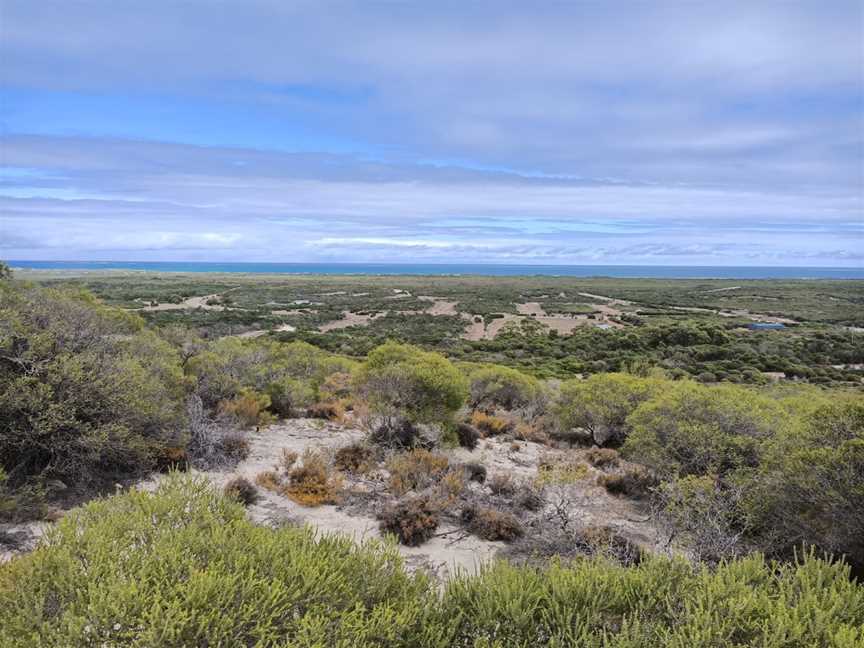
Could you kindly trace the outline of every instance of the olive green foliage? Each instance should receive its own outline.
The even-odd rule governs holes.
[[[468,376],[469,384],[470,404],[473,408],[492,409],[499,407],[504,409],[511,410],[526,406],[539,395],[540,385],[536,378],[507,367],[490,365],[479,367],[469,372]]]
[[[586,380],[575,379],[564,383],[555,406],[555,414],[563,428],[581,428],[586,430],[597,445],[621,445],[629,432],[627,418],[638,406],[660,390],[665,381],[660,379],[642,378],[627,374],[610,373],[592,376]]]
[[[757,391],[734,385],[703,386],[687,380],[668,384],[658,395],[639,406],[626,420],[632,430],[622,449],[626,457],[645,465],[667,481],[661,491],[667,521],[671,521],[678,535],[693,538],[697,553],[710,555],[714,560],[754,546],[767,553],[789,557],[802,543],[844,557],[858,569],[864,568],[864,422],[864,398],[861,394],[825,392],[815,389]]]
[[[136,472],[151,467],[153,458],[167,445],[183,445],[184,413],[183,404],[184,382],[178,353],[166,342],[144,329],[140,318],[100,304],[87,292],[41,289],[14,282],[0,282],[0,466],[7,471],[9,483],[17,487],[31,478],[60,479],[80,488],[103,474]]]
[[[246,387],[269,397],[268,407],[279,415],[288,416],[311,405],[318,398],[320,386],[333,374],[352,371],[353,361],[336,356],[303,342],[282,343],[270,340],[243,340],[235,338],[221,338],[189,360],[185,370],[195,379],[197,392],[208,407],[215,407],[220,402],[234,398]]]
[[[465,401],[467,394],[466,380],[450,361],[438,354],[423,351],[416,347],[391,342],[374,349],[357,372],[355,385],[361,397],[367,402],[371,412],[389,424],[395,421],[405,420],[414,423],[442,423],[452,420],[453,415]]]
[[[600,648],[729,646],[854,648],[864,643],[864,587],[851,580],[848,567],[804,555],[798,564],[774,564],[755,555],[707,570],[679,560],[648,558],[629,568],[596,558],[539,568],[519,567],[500,562],[481,571],[478,576],[461,575],[446,583],[440,595],[423,574],[408,575],[393,545],[376,543],[358,545],[345,536],[316,536],[309,528],[266,528],[247,521],[242,507],[193,477],[174,475],[154,493],[134,491],[91,503],[69,515],[49,534],[45,545],[0,567],[0,646],[30,648],[97,645],[124,646],[289,646],[293,648],[480,647],[586,646]]]
[[[0,280],[8,280],[13,278],[13,274],[11,269],[6,262],[0,261]]]

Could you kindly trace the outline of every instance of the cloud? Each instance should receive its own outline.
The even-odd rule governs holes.
[[[862,9],[860,2],[802,3],[504,3],[337,4],[256,0],[236,4],[155,0],[145,5],[94,0],[82,3],[0,0],[4,36],[0,43],[0,129],[4,174],[0,176],[0,231],[7,256],[213,255],[236,259],[311,260],[320,259],[397,260],[426,255],[435,259],[688,262],[847,263],[860,251],[864,201],[861,166],[864,147]]]

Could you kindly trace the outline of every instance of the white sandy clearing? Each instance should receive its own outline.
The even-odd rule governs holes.
[[[330,321],[319,326],[318,330],[323,333],[328,331],[347,328],[353,326],[365,326],[375,319],[386,315],[386,311],[373,314],[362,314],[349,311],[343,311],[343,315],[342,319]]]

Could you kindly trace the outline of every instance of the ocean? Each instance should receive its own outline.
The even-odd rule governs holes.
[[[553,276],[633,278],[794,279],[864,279],[864,268],[776,267],[738,266],[734,267],[690,266],[588,265],[515,265],[398,263],[389,264],[369,263],[257,263],[211,262],[81,261],[51,261],[9,260],[8,264],[14,268],[69,270],[106,270],[111,269],[168,272],[207,272],[230,273],[360,275],[474,275],[497,276]]]

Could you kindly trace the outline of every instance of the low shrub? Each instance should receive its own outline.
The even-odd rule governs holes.
[[[222,437],[218,443],[220,452],[227,460],[238,462],[248,458],[250,451],[250,444],[247,438],[240,434],[229,434]]]
[[[529,481],[519,485],[513,499],[516,506],[532,512],[538,511],[542,509],[545,503],[545,498],[542,489],[534,487]]]
[[[270,470],[266,470],[257,474],[255,478],[255,483],[265,489],[282,494],[283,493],[284,485],[282,477],[276,471]]]
[[[287,474],[291,471],[299,457],[297,452],[284,447],[280,454],[278,466]]]
[[[292,469],[289,474],[289,483],[284,489],[284,494],[294,501],[304,506],[314,507],[324,504],[334,504],[338,502],[338,495],[342,485],[342,480],[340,475],[332,473],[329,466],[320,453],[307,450],[302,457],[302,464]]]
[[[598,476],[598,483],[613,495],[621,495],[638,499],[647,497],[658,484],[656,477],[642,466],[630,466],[622,472],[602,475]]]
[[[241,476],[237,476],[226,483],[223,489],[223,493],[228,497],[241,503],[246,506],[256,503],[258,496],[255,486],[247,479]]]
[[[423,449],[416,449],[393,455],[387,463],[387,468],[390,473],[390,487],[395,494],[401,495],[410,490],[421,490],[440,480],[447,471],[450,462],[446,456]]]
[[[441,509],[445,509],[454,503],[464,491],[467,481],[464,471],[457,469],[450,469],[444,476],[437,485],[437,491],[439,496]]]
[[[270,396],[262,394],[249,389],[244,389],[233,399],[221,401],[218,407],[220,415],[235,419],[239,425],[245,428],[250,428],[268,425],[274,421],[273,416],[266,410],[271,406]]]
[[[487,476],[487,468],[480,463],[470,462],[463,464],[463,468],[469,481],[475,481],[479,483],[484,483]]]
[[[582,480],[588,475],[589,469],[588,465],[574,457],[567,455],[553,455],[543,457],[538,465],[536,481],[538,486],[572,484]]]
[[[585,453],[585,459],[593,466],[598,468],[613,467],[618,465],[620,457],[618,452],[611,448],[602,448],[596,447],[588,449]]]
[[[512,431],[514,426],[512,422],[504,418],[491,415],[478,411],[476,411],[471,414],[470,424],[478,430],[485,436],[497,436]]]
[[[637,565],[643,560],[643,550],[638,546],[614,530],[604,526],[592,526],[581,530],[578,535],[581,543],[587,544],[588,555],[599,555],[613,560],[625,566]]]
[[[507,473],[496,473],[489,478],[486,483],[490,490],[495,495],[512,495],[516,489],[516,485],[511,475]]]
[[[514,442],[510,444],[509,451],[512,452],[517,452],[521,450],[521,446],[518,442]]]
[[[307,410],[306,414],[308,418],[320,419],[334,421],[340,421],[344,417],[345,411],[344,407],[340,401],[330,401],[328,402],[320,402],[312,404]]]
[[[456,424],[456,433],[459,445],[464,448],[471,450],[475,449],[477,447],[480,436],[480,432],[473,426],[467,423],[461,422]]]
[[[411,546],[418,546],[430,538],[438,527],[439,519],[439,512],[438,507],[428,496],[418,496],[404,499],[386,506],[379,514],[381,532],[395,535],[401,544]]]
[[[186,470],[189,463],[189,459],[186,449],[182,447],[170,446],[161,449],[157,454],[155,460],[155,468],[157,472],[163,473],[167,473],[173,470]]]
[[[359,443],[355,443],[350,445],[339,448],[334,455],[334,464],[337,469],[344,472],[359,473],[367,472],[372,467],[374,460],[374,452],[369,446]]]
[[[522,536],[524,532],[521,522],[512,514],[493,509],[469,505],[462,510],[461,518],[471,533],[485,540],[510,542]]]
[[[525,441],[537,443],[543,445],[547,445],[550,441],[549,435],[544,431],[537,427],[525,423],[521,423],[516,426],[514,433],[517,438]]]
[[[401,450],[410,449],[424,445],[419,429],[409,421],[394,421],[392,422],[386,422],[378,426],[370,435],[370,443],[387,448],[392,448]]]

